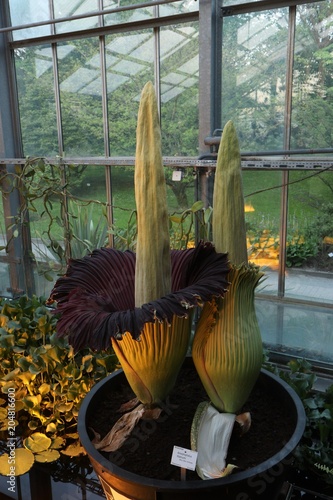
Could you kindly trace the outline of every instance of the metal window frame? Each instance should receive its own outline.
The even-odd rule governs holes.
[[[99,17],[99,24],[103,24],[101,20],[105,15],[151,7],[156,7],[162,5],[179,2],[179,0],[157,0],[148,2],[144,2],[127,6],[120,6],[109,9],[103,9],[100,0],[98,0],[99,4],[99,10],[80,14],[72,16],[68,16],[57,18],[54,15],[54,4],[53,0],[49,0],[51,16],[48,20],[20,25],[9,25],[10,15],[7,16],[8,22],[7,21],[8,26],[0,28],[0,33],[5,32],[12,32],[35,27],[47,26],[51,25],[54,30],[55,25],[64,22],[70,22],[95,17]]]
[[[95,12],[67,18],[55,19],[53,0],[49,0],[50,14],[50,20],[39,23],[31,23],[21,26],[9,27],[9,0],[4,0],[2,10],[5,27],[0,28],[0,37],[3,38],[7,53],[11,55],[12,66],[8,67],[10,74],[15,76],[14,61],[14,51],[19,48],[46,44],[51,47],[53,68],[59,155],[58,159],[51,159],[49,163],[56,163],[61,165],[63,173],[63,184],[66,185],[66,166],[74,162],[67,162],[63,157],[63,138],[61,105],[58,70],[57,46],[59,42],[91,37],[98,37],[101,58],[102,96],[104,147],[105,156],[103,163],[105,170],[105,176],[108,220],[111,225],[113,220],[112,203],[112,189],[111,166],[120,163],[106,161],[110,154],[109,135],[105,54],[105,36],[117,33],[124,33],[139,29],[149,29],[153,31],[155,49],[154,54],[155,82],[158,96],[160,83],[159,62],[160,48],[159,44],[160,28],[164,26],[196,21],[199,19],[199,12],[182,13],[169,16],[158,17],[160,5],[174,3],[180,0],[162,0],[140,3],[130,6],[118,8],[103,10],[103,0],[99,0],[99,10]],[[104,26],[104,15],[111,13],[142,8],[148,6],[154,7],[155,18],[112,26]],[[80,19],[93,16],[98,16],[99,24],[97,28],[69,33],[55,34],[55,23]],[[11,38],[13,31],[24,28],[51,24],[52,31],[51,35],[15,41]],[[0,156],[0,166],[5,164],[7,169],[12,169],[25,163],[21,149],[14,148]],[[25,242],[18,237],[15,241],[15,265],[22,262],[22,255],[31,255],[31,242],[25,237]],[[15,136],[15,144],[19,147],[22,142],[20,132],[20,120],[18,115],[13,117],[14,128],[17,132]],[[13,294],[27,288],[16,281],[15,269],[11,274],[11,278]],[[13,100],[12,105],[18,111],[18,101],[15,80],[10,86]],[[32,261],[25,266],[19,267],[33,276]],[[92,165],[97,163],[91,159],[81,159],[80,164]],[[15,213],[20,203],[16,200],[15,207],[8,207],[9,213]],[[66,245],[66,256],[70,257],[70,247]],[[33,286],[28,288],[29,293],[34,293]],[[113,244],[113,238],[110,234],[109,244]],[[28,283],[26,277],[22,282]],[[22,253],[23,248],[27,249]]]
[[[324,0],[264,0],[223,7],[223,0],[214,0],[213,10],[221,12],[219,16],[212,14],[215,20],[214,29],[216,33],[221,32],[223,38],[223,21],[224,17],[236,16],[248,13],[279,9],[288,7],[289,11],[286,68],[286,89],[284,119],[284,151],[249,152],[244,155],[242,167],[252,169],[281,170],[282,174],[281,185],[280,212],[280,257],[279,261],[277,297],[281,299],[285,297],[286,277],[286,257],[288,206],[289,182],[289,170],[315,170],[319,168],[323,170],[331,170],[331,158],[313,158],[313,154],[333,154],[333,147],[319,150],[303,150],[295,151],[290,149],[293,72],[293,68],[295,45],[296,19],[296,9],[298,5],[322,2]],[[212,131],[221,128],[220,117],[222,106],[221,97],[222,91],[222,79],[221,63],[223,55],[219,48],[223,43],[216,35],[215,40],[214,56],[212,59],[215,63],[212,73],[212,81],[216,92],[211,94],[216,105],[211,107],[211,115]],[[215,141],[211,138],[210,146],[215,145],[215,152],[219,139]],[[302,158],[293,161],[292,155],[301,154]],[[265,157],[269,155],[277,157],[274,161]]]

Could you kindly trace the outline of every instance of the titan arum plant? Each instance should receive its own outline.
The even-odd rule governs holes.
[[[248,398],[261,369],[263,357],[261,336],[255,311],[254,298],[255,289],[263,275],[257,266],[248,263],[247,253],[244,202],[241,173],[241,159],[237,133],[233,124],[230,120],[224,128],[217,158],[213,197],[213,213],[212,230],[213,242],[217,252],[227,252],[232,266],[228,276],[230,286],[224,298],[205,303],[196,330],[192,348],[192,355],[195,366],[210,399],[209,403],[201,403],[194,418],[191,433],[191,446],[198,451],[197,472],[202,479],[216,478],[229,474],[234,466],[226,466],[226,458],[231,435],[236,420],[241,424],[244,433],[250,427],[250,413],[237,415]]]
[[[137,127],[135,171],[135,194],[137,210],[138,232],[136,253],[106,248],[93,251],[89,256],[69,262],[66,274],[57,281],[51,293],[50,300],[57,303],[55,311],[59,316],[57,331],[60,336],[68,336],[69,343],[77,350],[85,346],[98,350],[113,348],[118,357],[128,381],[137,398],[128,404],[128,411],[102,441],[96,436],[95,447],[107,451],[114,451],[120,446],[137,421],[148,412],[156,418],[160,412],[159,403],[164,400],[174,386],[177,376],[188,350],[191,330],[192,309],[216,298],[223,297],[229,284],[226,278],[229,271],[229,263],[226,253],[217,253],[212,243],[200,243],[196,248],[170,251],[168,218],[165,183],[161,149],[161,137],[157,104],[153,85],[148,81],[142,92],[139,109]]]

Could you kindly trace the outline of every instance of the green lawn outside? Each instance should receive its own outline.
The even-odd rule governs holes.
[[[282,177],[282,173],[278,171],[244,171],[243,176],[245,202],[251,211],[247,211],[246,218],[249,226],[254,230],[270,229],[278,235],[280,214],[280,201]],[[302,232],[308,223],[318,212],[318,208],[323,203],[333,202],[333,172],[327,172],[318,176],[312,176],[312,172],[290,172],[289,212],[288,219],[291,231],[295,227],[298,231]],[[130,215],[135,208],[134,189],[134,167],[112,167],[112,190],[114,222],[117,228],[126,228]],[[92,221],[95,226],[103,215],[103,204],[106,200],[105,187],[105,167],[88,167],[81,175],[81,180],[75,179],[76,184],[73,189],[73,194],[83,200],[91,200],[92,212]],[[49,220],[41,202],[36,202],[37,211],[30,214],[32,237],[38,237],[47,231]],[[60,239],[63,232],[63,226],[60,222],[59,202],[55,199],[52,203],[52,217],[57,221],[52,224],[52,234],[55,239]],[[170,214],[176,212],[181,213],[183,209],[178,207],[176,198],[168,186],[167,193]],[[188,191],[189,209],[194,201],[193,189],[189,187]],[[3,221],[3,211],[1,205],[0,216]]]

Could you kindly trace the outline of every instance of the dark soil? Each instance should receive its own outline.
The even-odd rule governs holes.
[[[175,388],[165,402],[164,410],[158,421],[146,420],[140,422],[123,446],[117,452],[104,454],[108,459],[123,468],[136,474],[157,479],[172,480],[180,480],[180,469],[170,464],[173,447],[178,446],[190,449],[190,430],[193,417],[197,407],[200,402],[208,399],[196,372],[193,368],[184,367],[181,371]],[[294,423],[287,410],[263,384],[257,383],[247,403],[240,413],[244,411],[251,411],[252,425],[247,434],[241,436],[235,425],[229,448],[227,463],[232,463],[238,466],[237,471],[250,468],[271,457],[280,450],[283,445],[290,437],[294,429]],[[108,432],[119,417],[118,409],[120,405],[134,397],[129,385],[125,382],[111,394],[109,398],[102,401],[99,407],[94,408],[92,418],[88,425],[103,436]],[[186,479],[191,480],[199,479],[195,471],[186,470]]]

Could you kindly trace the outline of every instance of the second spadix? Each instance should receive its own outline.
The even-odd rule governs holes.
[[[198,449],[198,472],[205,480],[210,476],[201,470],[214,471],[210,477],[216,477],[216,473],[226,456],[232,427],[231,422],[235,422],[236,414],[247,400],[259,374],[262,363],[262,341],[255,311],[254,296],[255,289],[263,275],[256,266],[247,263],[245,215],[241,173],[241,158],[237,135],[233,122],[228,122],[224,128],[218,154],[215,177],[213,201],[213,241],[218,252],[228,252],[231,263],[231,269],[228,275],[230,286],[225,297],[205,304],[196,329],[192,350],[193,361],[207,393],[219,416],[214,418],[214,433],[204,424],[196,431],[202,434],[197,437]],[[219,449],[219,460],[215,454],[215,463],[206,464],[199,460],[200,453],[208,456],[207,447],[214,451],[214,434],[220,433],[224,434],[224,448]],[[201,421],[212,420],[208,414]],[[226,428],[226,432],[222,432],[222,427]],[[200,442],[204,448],[200,451]],[[225,471],[220,470],[221,477]]]

